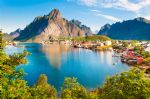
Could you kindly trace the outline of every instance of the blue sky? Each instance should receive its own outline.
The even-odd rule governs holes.
[[[21,28],[22,29],[31,22],[33,21],[36,16],[39,16],[49,14],[52,9],[57,8],[61,11],[63,17],[69,20],[74,19],[80,20],[82,23],[90,27],[93,31],[101,29],[100,28],[100,27],[107,23],[111,24],[116,22],[135,18],[140,16],[145,18],[150,19],[150,0],[0,0],[0,29],[3,29],[4,32],[8,32],[8,33],[17,29],[17,28]]]

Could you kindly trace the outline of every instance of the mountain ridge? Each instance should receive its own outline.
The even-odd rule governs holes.
[[[51,38],[56,38],[61,36],[66,37],[74,37],[81,36],[92,35],[92,32],[90,28],[84,25],[84,29],[82,25],[82,27],[77,26],[76,24],[71,21],[66,20],[68,19],[63,18],[59,10],[57,9],[53,9],[48,15],[40,16],[36,17],[31,23],[22,30],[20,31],[19,36],[14,39],[15,40],[23,41],[27,41],[29,40],[34,42],[38,42],[47,41]]]
[[[146,18],[139,17],[137,18],[136,18],[132,20],[128,20],[121,22],[117,22],[111,25],[110,24],[106,24],[103,26],[101,28],[98,33],[98,35],[104,35],[109,37],[113,39],[126,40],[150,40],[150,36],[146,36],[149,35],[150,35],[150,20],[144,19]]]

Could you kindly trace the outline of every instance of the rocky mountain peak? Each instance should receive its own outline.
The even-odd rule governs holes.
[[[19,36],[21,34],[19,34],[21,30],[19,27],[18,29],[13,32],[10,33],[10,36],[13,38],[15,38]]]
[[[110,24],[106,24],[100,28],[102,29],[100,30],[106,29],[110,29],[111,25]]]
[[[71,22],[64,18],[62,16],[59,10],[57,9],[53,9],[48,15],[40,16],[36,17],[35,20],[28,25],[27,26],[27,27],[19,32],[19,36],[15,38],[15,40],[24,41],[41,42],[45,41],[49,41],[51,37],[52,38],[67,37],[76,37],[80,36],[80,37],[88,35],[92,35],[92,32],[88,26],[82,25],[80,21],[75,20]]]
[[[70,23],[74,24],[79,27],[81,27],[81,24],[83,24],[79,21],[74,19],[70,21]]]
[[[135,20],[139,22],[150,23],[150,20],[146,19],[142,17],[138,17],[133,20]]]
[[[135,20],[140,21],[144,21],[145,19],[141,17],[137,17],[136,19],[135,17]]]
[[[50,12],[49,17],[50,19],[57,20],[62,19],[62,16],[59,10],[60,9],[54,9]]]

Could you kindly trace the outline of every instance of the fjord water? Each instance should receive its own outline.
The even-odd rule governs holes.
[[[92,89],[97,87],[101,85],[105,82],[105,79],[109,76],[116,75],[114,74],[120,73],[129,69],[129,66],[125,64],[121,63],[120,59],[117,57],[112,57],[113,53],[114,52],[108,51],[102,51],[98,52],[86,49],[74,48],[68,47],[70,46],[56,44],[46,45],[42,45],[34,43],[21,43],[23,44],[19,44],[17,47],[11,46],[7,46],[5,50],[7,54],[18,53],[22,52],[24,50],[28,50],[31,54],[27,56],[28,62],[28,64],[22,65],[16,68],[19,69],[23,69],[26,74],[24,78],[27,82],[30,85],[34,85],[37,81],[39,77],[41,74],[45,74],[48,78],[48,82],[52,85],[58,90],[60,90],[60,88],[63,82],[65,77],[74,77],[78,78],[78,82],[80,83],[88,89]]]

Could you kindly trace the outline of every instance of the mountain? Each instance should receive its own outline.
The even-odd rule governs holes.
[[[16,38],[19,37],[21,30],[20,28],[16,30],[15,31],[10,33],[10,35],[12,38]]]
[[[57,9],[55,9],[51,11],[50,14],[42,16],[39,16],[34,19],[34,21],[27,26],[26,27],[25,29],[20,31],[19,34],[19,36],[15,38],[15,40],[24,41],[31,41],[36,42],[47,41],[52,38],[65,37],[73,37],[80,36],[80,37],[88,35],[92,35],[92,33],[89,27],[85,26],[86,25],[77,24],[73,21],[69,21],[64,18],[62,18],[62,16],[59,10]]]
[[[82,23],[80,21],[76,20],[72,19],[74,20],[72,20],[69,22],[75,25],[84,31],[86,36],[91,36],[93,34],[89,26],[88,28],[86,25],[82,25]]]
[[[102,27],[101,28],[99,32],[97,33],[100,35],[104,35],[109,37],[113,39],[128,40],[150,40],[150,20],[144,19],[146,18],[138,17],[140,18],[136,18],[132,20],[122,21],[124,22],[118,22],[114,24],[110,25],[111,24],[107,24]]]
[[[3,33],[3,39],[6,41],[12,41],[14,38],[10,35],[6,33]]]

